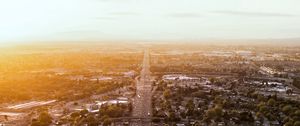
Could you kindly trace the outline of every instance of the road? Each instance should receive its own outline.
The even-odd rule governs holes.
[[[152,115],[151,99],[152,95],[151,90],[151,85],[150,76],[151,78],[149,59],[149,52],[147,49],[144,53],[144,57],[142,65],[142,69],[140,75],[140,81],[139,79],[136,85],[137,86],[136,95],[133,102],[133,109],[132,116],[135,117],[145,118],[153,116]],[[134,123],[130,125],[137,126],[150,126],[151,124],[151,122],[147,121],[142,121],[135,123]]]

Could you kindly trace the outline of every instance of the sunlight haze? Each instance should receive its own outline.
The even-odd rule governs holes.
[[[177,0],[82,0],[4,0],[0,2],[0,43],[31,41],[78,41],[83,40],[87,41],[132,39],[145,40],[168,40],[185,39],[190,40],[207,39],[211,38],[216,39],[238,39],[275,38],[298,38],[300,30],[300,0],[228,0],[224,1],[216,0],[211,0],[207,1],[201,0],[191,0],[187,1]]]
[[[300,126],[300,0],[0,0],[0,126]]]

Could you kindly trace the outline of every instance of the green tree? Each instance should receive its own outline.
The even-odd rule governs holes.
[[[216,111],[215,113],[214,109],[208,109],[206,115],[208,119],[213,119],[216,115]]]
[[[293,122],[291,121],[287,122],[283,125],[286,126],[293,126]]]
[[[34,126],[49,126],[52,122],[52,118],[49,114],[49,112],[48,114],[45,110],[45,112],[42,112],[39,116],[37,120],[33,120],[31,125]]]
[[[75,112],[70,115],[70,116],[74,119],[80,116],[80,113],[79,112]]]
[[[171,93],[169,89],[168,89],[166,90],[165,90],[163,94],[164,98],[168,99],[169,97],[170,99]]]
[[[274,106],[276,103],[276,101],[272,98],[268,100],[267,104],[270,106]]]
[[[296,121],[294,124],[294,126],[300,126],[300,121]]]
[[[195,105],[193,101],[194,100],[189,100],[187,104],[186,103],[186,107],[188,110],[192,110],[193,111],[195,107]]]
[[[290,95],[293,94],[293,90],[292,89],[288,89],[287,91],[286,89],[286,94]]]
[[[95,119],[93,115],[89,115],[86,119],[86,121],[88,125],[89,126],[98,126],[98,123],[96,119]]]
[[[216,82],[216,78],[211,78],[208,80],[212,83],[215,83]]]
[[[106,118],[105,120],[104,118],[103,125],[103,126],[107,126],[111,125],[112,121],[110,118]]]
[[[296,115],[294,116],[299,116],[300,118],[300,110],[296,110],[294,114]]]
[[[41,126],[40,122],[36,120],[34,121],[32,121],[31,126]]]
[[[259,112],[264,113],[262,114],[266,114],[268,112],[268,108],[264,105],[263,105],[259,107]]]
[[[292,106],[291,105],[287,105],[283,107],[282,110],[284,113],[288,115],[292,110]]]
[[[218,105],[214,108],[215,113],[217,117],[222,117],[223,113],[223,109],[222,106]]]
[[[176,119],[175,114],[174,112],[173,112],[169,112],[169,120],[171,121],[175,121],[175,117]]]

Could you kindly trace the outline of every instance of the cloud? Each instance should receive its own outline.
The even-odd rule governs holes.
[[[66,31],[56,32],[56,34],[65,35],[76,35],[89,34],[100,33],[104,33],[102,31],[96,30],[90,30],[86,29],[88,30],[70,30]]]
[[[203,17],[203,15],[196,13],[174,13],[166,15],[169,17],[180,18],[196,18]]]
[[[94,1],[107,2],[120,2],[127,3],[133,0],[94,0]]]
[[[114,12],[110,13],[111,15],[118,16],[136,16],[141,15],[139,13],[135,12]]]
[[[250,12],[238,11],[234,11],[223,10],[219,11],[211,11],[212,13],[223,14],[229,15],[244,16],[262,17],[294,17],[297,15],[288,14],[278,13],[274,13],[258,12]]]
[[[116,20],[118,18],[112,17],[96,17],[93,19],[100,20]]]

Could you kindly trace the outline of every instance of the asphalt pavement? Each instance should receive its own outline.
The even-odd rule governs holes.
[[[139,117],[144,118],[151,117],[152,115],[151,99],[152,95],[151,88],[151,83],[150,78],[151,76],[149,58],[149,52],[147,49],[144,53],[144,57],[142,66],[142,70],[140,76],[140,80],[137,80],[137,82],[136,87],[137,85],[136,95],[133,102],[133,111],[132,116],[135,117]],[[139,126],[150,126],[151,124],[151,122],[147,121],[142,121],[142,120],[139,122],[137,122],[130,125]]]

